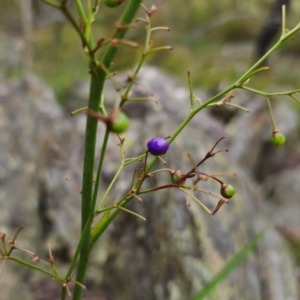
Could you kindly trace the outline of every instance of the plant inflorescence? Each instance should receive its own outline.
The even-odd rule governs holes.
[[[278,41],[270,50],[231,85],[208,100],[202,100],[195,95],[191,83],[191,72],[188,70],[188,84],[190,92],[190,112],[172,135],[166,138],[160,137],[153,137],[145,147],[145,152],[136,157],[128,158],[124,152],[123,145],[126,141],[126,136],[121,135],[130,127],[130,120],[121,109],[129,102],[144,101],[158,102],[153,97],[137,98],[131,97],[132,88],[136,83],[137,76],[147,57],[156,51],[168,51],[173,49],[168,45],[156,46],[152,39],[152,35],[161,30],[168,31],[168,27],[152,27],[151,19],[157,10],[155,6],[147,7],[138,0],[127,0],[124,4],[122,0],[103,0],[106,6],[113,8],[122,4],[124,11],[119,21],[115,23],[115,30],[110,37],[95,37],[93,30],[93,24],[101,7],[100,0],[87,0],[85,8],[80,0],[75,0],[75,8],[79,17],[75,17],[66,0],[40,0],[58,9],[62,12],[78,34],[86,57],[91,78],[89,99],[86,107],[79,108],[71,114],[72,116],[85,111],[87,115],[84,156],[84,161],[82,189],[76,187],[82,196],[82,210],[81,215],[82,229],[76,250],[68,270],[65,276],[61,276],[56,267],[54,258],[49,245],[49,260],[42,260],[34,253],[24,249],[16,247],[15,242],[22,226],[11,242],[6,243],[5,234],[1,233],[2,246],[0,250],[0,257],[3,261],[0,272],[7,260],[12,260],[43,273],[55,279],[62,287],[62,299],[71,294],[69,288],[70,281],[75,283],[73,299],[81,299],[88,262],[93,246],[99,239],[108,226],[120,212],[126,212],[145,221],[144,217],[130,210],[125,206],[134,198],[142,203],[142,195],[164,189],[174,188],[179,190],[187,196],[187,204],[189,208],[191,199],[199,204],[208,214],[213,215],[234,196],[235,190],[233,186],[220,180],[217,175],[203,173],[200,169],[204,162],[219,153],[226,152],[228,149],[214,150],[224,137],[220,138],[200,162],[196,163],[189,154],[192,167],[188,172],[166,168],[152,170],[159,160],[167,164],[160,156],[168,156],[167,152],[172,143],[194,116],[206,107],[229,105],[247,112],[247,109],[236,104],[231,101],[234,97],[234,90],[242,89],[265,97],[269,108],[273,128],[271,136],[271,142],[276,145],[284,145],[285,137],[276,127],[271,106],[271,99],[278,95],[287,95],[298,103],[300,102],[295,96],[300,90],[274,93],[268,93],[249,87],[250,78],[260,72],[268,71],[269,67],[260,67],[264,60],[272,53],[285,41],[300,30],[300,24],[290,30],[286,30],[285,19],[285,11],[283,7],[282,26],[282,32]],[[124,45],[136,48],[141,46],[134,41],[124,39],[126,32],[137,26],[133,23],[135,14],[140,7],[144,12],[146,16],[137,18],[135,23],[142,23],[145,27],[145,42],[142,48],[140,59],[135,69],[128,77],[125,85],[119,84],[114,78],[115,72],[110,71],[111,64],[119,48]],[[121,163],[115,175],[101,199],[98,199],[98,192],[108,140],[111,134],[118,134],[119,140]],[[127,192],[120,199],[108,200],[111,189],[117,183],[119,175],[124,168],[135,161],[143,161],[143,167],[132,174],[132,180]],[[103,94],[103,87],[107,79],[111,81],[119,96],[119,100],[112,111],[107,112],[106,100]],[[95,153],[97,126],[98,121],[103,122],[106,126],[101,153],[97,169],[96,179],[94,179]],[[159,172],[168,172],[171,180],[162,185],[142,190],[143,183]],[[195,196],[194,191],[207,194],[219,201],[212,211]],[[220,194],[201,188],[198,183],[207,180],[213,180],[220,184]],[[11,255],[18,250],[31,256],[33,263],[28,263]],[[72,275],[78,262],[76,280],[72,280]],[[94,217],[102,215],[99,221],[93,223]],[[105,49],[103,56],[99,57],[99,49]],[[37,266],[36,262],[41,262],[46,268]],[[193,182],[187,185],[189,179]],[[161,132],[162,137],[166,134]],[[152,160],[148,162],[150,156]]]

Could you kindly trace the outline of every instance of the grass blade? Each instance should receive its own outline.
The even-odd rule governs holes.
[[[266,229],[264,229],[252,238],[252,240],[242,248],[239,252],[235,254],[233,258],[231,258],[219,273],[209,282],[203,287],[201,291],[196,294],[191,300],[199,300],[203,299],[223,280],[229,275],[231,271],[235,269],[246,257],[249,252],[256,246],[265,233]]]

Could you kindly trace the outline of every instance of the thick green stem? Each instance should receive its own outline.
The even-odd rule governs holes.
[[[97,125],[98,121],[94,118],[88,116],[86,126],[85,148],[84,155],[83,180],[82,189],[82,223],[81,227],[83,231],[91,215],[94,214],[92,205],[94,205],[92,197],[93,175]],[[90,87],[90,94],[88,108],[95,111],[98,111],[102,92],[106,74],[101,68],[92,66],[93,70]],[[88,232],[81,249],[76,281],[83,283],[85,278],[91,246],[91,230],[89,226]],[[124,25],[129,24],[132,20],[139,7],[141,0],[130,0],[121,19],[121,23]],[[107,50],[102,61],[105,66],[109,67],[117,50],[117,48],[110,46]],[[82,297],[82,288],[77,284],[74,289],[73,300],[80,300]],[[123,38],[127,31],[124,29],[117,34],[116,38]]]
[[[133,19],[133,18],[137,11],[142,0],[133,0],[129,1],[125,10],[121,18],[121,24],[123,25],[127,25],[131,23]],[[112,59],[116,53],[117,49],[116,47],[110,46],[107,50],[103,59],[102,62],[106,67],[109,67]],[[124,38],[127,31],[127,29],[123,29],[114,37],[117,39],[122,39]]]
[[[81,227],[83,232],[86,224],[89,218],[91,213],[93,176],[94,172],[94,162],[96,138],[96,134],[98,122],[98,120],[87,115],[86,132],[85,140],[84,161],[83,175],[82,190],[82,208],[81,206],[82,216]],[[85,276],[88,262],[90,245],[90,234],[91,230],[89,226],[87,234],[80,252],[80,257],[78,269],[76,279],[77,282],[83,283]],[[102,91],[102,87],[99,83],[97,74],[92,73],[90,88],[90,94],[88,106],[91,110],[98,111],[99,104]],[[76,285],[74,291],[73,299],[81,299],[82,292],[82,288]],[[105,76],[103,73],[102,75],[103,79]],[[101,72],[99,75],[101,76]]]

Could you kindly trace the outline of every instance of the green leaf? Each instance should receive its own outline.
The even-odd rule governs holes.
[[[231,258],[219,273],[209,282],[203,287],[201,291],[196,294],[191,300],[199,300],[203,299],[224,279],[229,275],[231,271],[235,269],[246,257],[249,252],[256,246],[265,233],[266,229],[264,229],[256,235],[255,235],[251,241],[242,248],[239,252],[235,254],[233,258]]]

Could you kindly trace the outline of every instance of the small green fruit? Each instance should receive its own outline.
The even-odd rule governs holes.
[[[124,0],[104,0],[104,4],[108,7],[113,8],[118,6],[124,2]]]
[[[270,139],[271,143],[277,146],[281,146],[284,145],[286,140],[284,134],[282,132],[278,131],[274,131],[271,136]]]
[[[224,182],[221,187],[220,192],[223,197],[228,199],[232,198],[235,193],[235,190],[233,186],[231,185],[225,184]]]
[[[122,111],[118,110],[112,112],[108,119],[107,125],[109,130],[112,132],[119,134],[122,133],[128,129],[130,123],[128,118]]]
[[[175,184],[185,175],[184,172],[183,172],[179,170],[174,170],[171,174],[170,172],[171,177],[171,181],[174,185]],[[182,184],[186,181],[184,180],[179,183]]]

